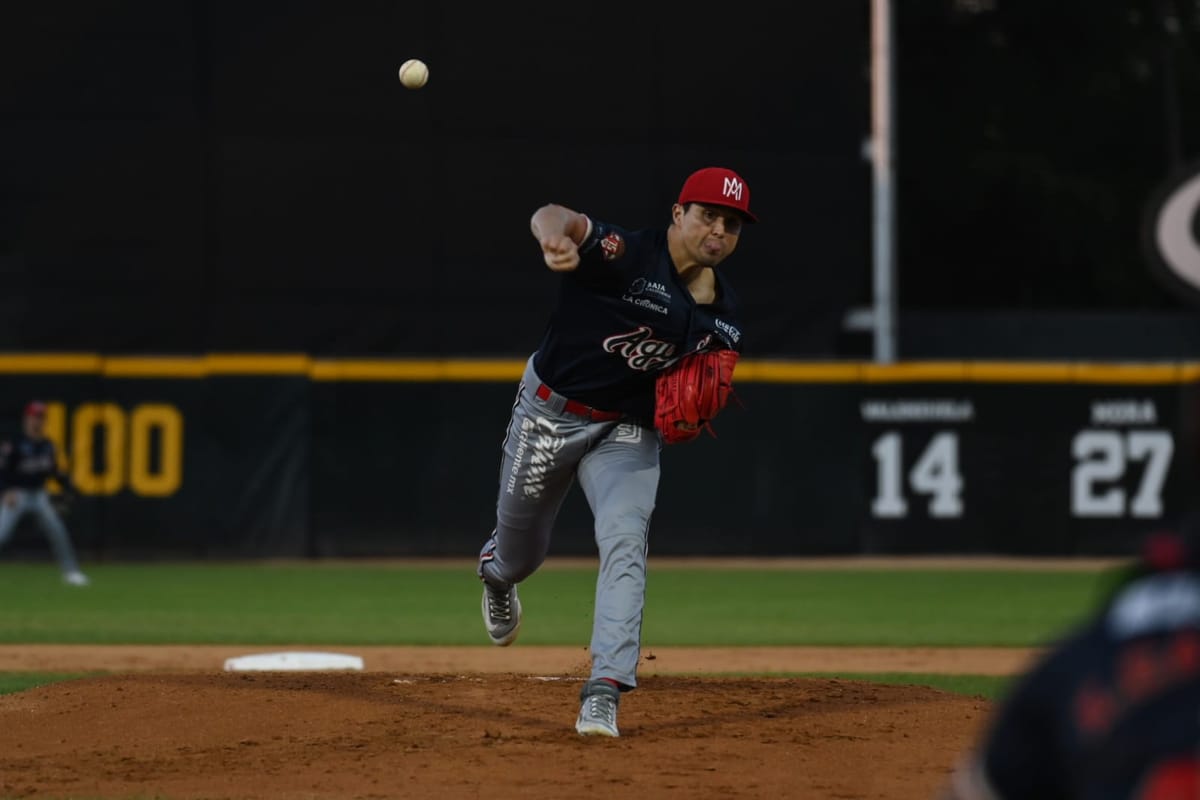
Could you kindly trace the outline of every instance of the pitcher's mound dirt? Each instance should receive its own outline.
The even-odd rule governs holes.
[[[0,797],[49,797],[291,800],[295,798],[494,798],[516,796],[533,800],[580,797],[657,798],[875,798],[929,800],[989,712],[989,702],[924,688],[824,679],[651,676],[621,700],[619,739],[582,738],[573,729],[582,677],[503,674],[436,675],[385,671],[305,673],[192,672],[143,672],[87,677],[0,696]]]
[[[587,674],[591,664],[587,647],[539,646],[524,645],[506,648],[486,646],[315,646],[310,643],[283,646],[209,645],[128,645],[40,644],[0,645],[0,671],[35,672],[68,672],[191,671],[220,670],[227,659],[255,653],[310,650],[342,652],[362,657],[366,670],[440,674],[481,673],[542,674]],[[642,648],[638,676],[722,673],[726,674],[865,673],[896,672],[935,674],[1015,675],[1024,670],[1040,652],[1036,649],[1006,648],[802,647],[655,647]]]

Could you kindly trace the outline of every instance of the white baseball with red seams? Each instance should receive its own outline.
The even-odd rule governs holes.
[[[422,60],[413,58],[406,61],[400,66],[398,73],[400,82],[408,89],[418,89],[425,85],[428,80],[429,74],[428,66]]]

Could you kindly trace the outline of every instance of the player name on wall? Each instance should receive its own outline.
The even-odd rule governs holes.
[[[933,378],[913,370],[824,372],[795,367],[766,371],[749,361],[734,404],[713,423],[716,435],[664,448],[660,490],[651,532],[651,551],[658,554],[1006,553],[1011,554],[1113,554],[1130,552],[1144,533],[1167,525],[1196,503],[1199,370],[1112,370],[1080,381],[1067,369],[1022,372],[1004,379]],[[81,494],[69,520],[80,549],[112,557],[132,554],[285,556],[470,555],[494,512],[499,446],[514,383],[492,371],[475,381],[439,379],[434,372],[398,375],[381,367],[357,371],[303,363],[286,369],[273,362],[258,373],[242,364],[224,374],[152,369],[25,373],[13,367],[0,385],[0,408],[9,409],[7,433],[15,431],[21,406],[33,396],[50,402],[49,432],[70,462],[68,471]],[[591,518],[582,494],[575,490],[564,505],[551,554],[592,554]],[[36,533],[25,536],[27,547],[45,547]]]

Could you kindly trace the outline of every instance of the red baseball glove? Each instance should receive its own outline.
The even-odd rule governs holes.
[[[710,422],[725,406],[732,393],[732,377],[739,353],[728,348],[693,352],[683,357],[668,369],[659,374],[656,381],[655,426],[661,433],[665,443],[672,444],[695,439],[705,428],[713,435]]]

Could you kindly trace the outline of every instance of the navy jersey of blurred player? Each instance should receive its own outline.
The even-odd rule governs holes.
[[[59,469],[56,448],[44,431],[46,408],[44,403],[34,401],[26,405],[22,420],[22,430],[18,435],[0,443],[0,547],[7,543],[21,518],[27,515],[33,515],[46,535],[66,583],[78,586],[87,585],[90,581],[80,569],[67,530],[51,500],[46,485],[51,478],[56,479],[66,493],[72,490],[68,476]]]
[[[1016,685],[1001,705],[976,751],[958,768],[944,797],[959,800],[1026,800],[1075,798],[1129,800],[1194,800],[1200,797],[1200,537],[1194,519],[1189,519],[1175,532],[1155,535],[1147,539],[1144,554],[1108,597],[1094,618],[1054,646]]]

